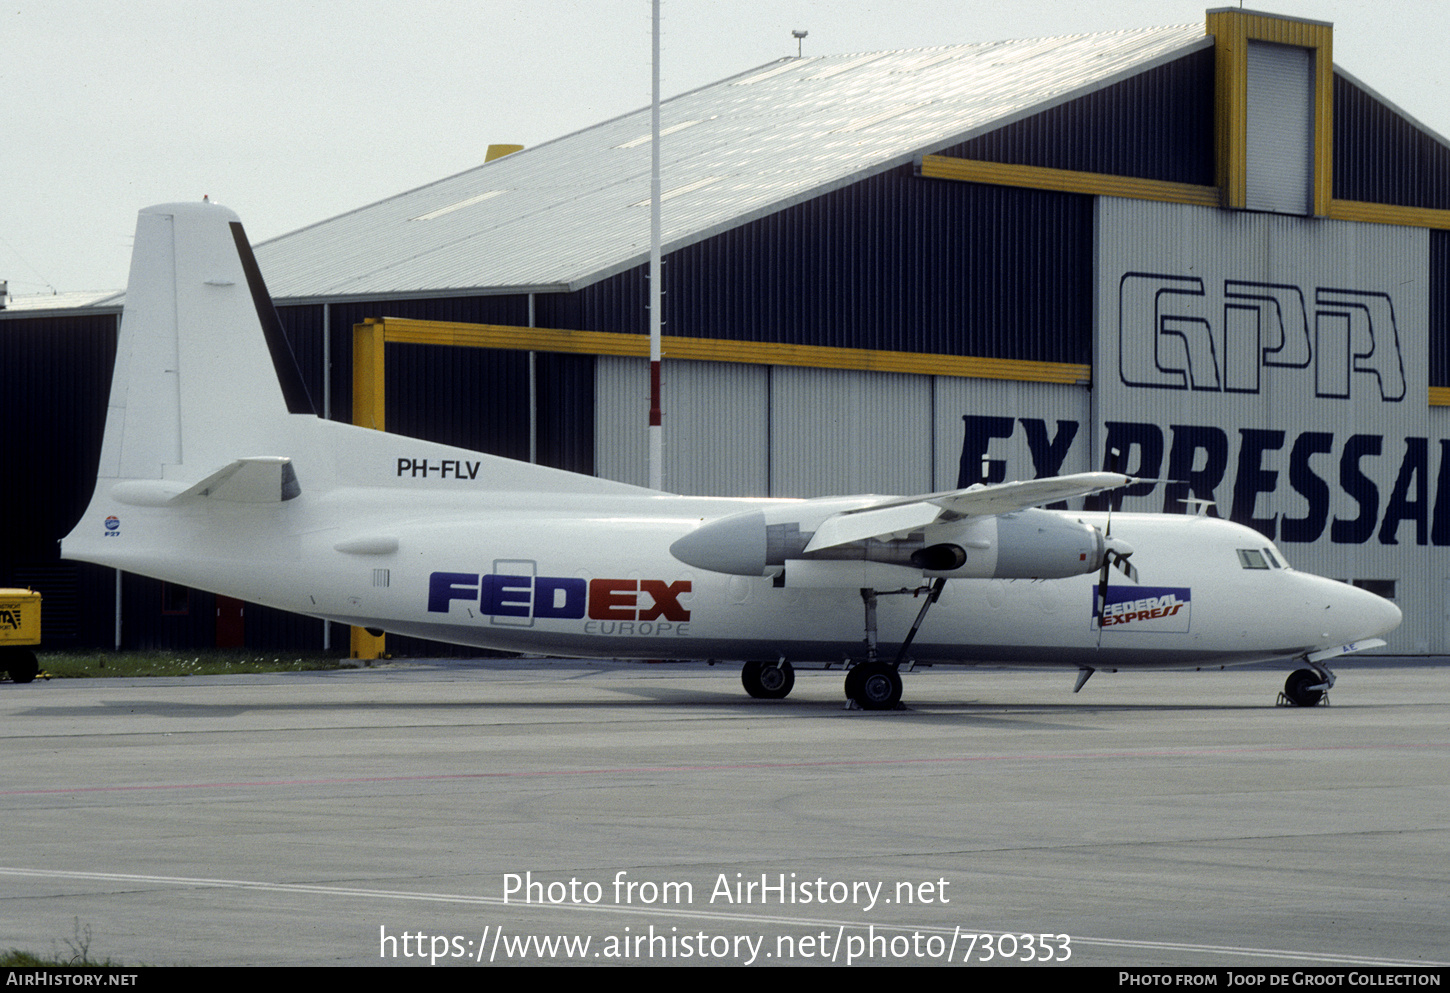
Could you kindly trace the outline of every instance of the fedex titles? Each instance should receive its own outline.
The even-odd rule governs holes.
[[[693,592],[691,580],[618,579],[489,574],[434,572],[430,574],[428,611],[447,613],[454,600],[477,606],[495,624],[531,624],[534,619],[585,620],[585,634],[664,636],[687,636],[690,612],[678,599]]]
[[[1094,618],[1101,612],[1101,626],[1123,629],[1124,625],[1132,625],[1126,630],[1142,630],[1187,632],[1189,628],[1189,614],[1191,607],[1191,590],[1187,588],[1117,587],[1109,586],[1107,592],[1106,607],[1100,611],[1097,588],[1092,591]]]

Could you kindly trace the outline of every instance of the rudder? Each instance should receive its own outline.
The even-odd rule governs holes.
[[[237,215],[223,207],[206,202],[159,205],[140,211],[99,475],[119,479],[183,478],[215,470],[240,454],[270,454],[288,415],[314,412]]]

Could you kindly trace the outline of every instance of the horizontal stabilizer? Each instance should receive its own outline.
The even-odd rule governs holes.
[[[190,485],[178,480],[125,480],[112,487],[110,496],[123,503],[136,506],[163,506],[191,497],[202,497],[238,503],[279,503],[300,496],[301,489],[289,458],[278,456],[260,456],[240,459]]]
[[[182,496],[203,496],[218,500],[245,503],[274,503],[287,501],[300,495],[301,489],[289,458],[280,456],[261,456],[239,459],[188,489]]]

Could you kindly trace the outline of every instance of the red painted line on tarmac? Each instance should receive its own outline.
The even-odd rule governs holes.
[[[672,765],[416,775],[190,783],[79,786],[36,789],[0,790],[0,796],[41,795],[137,791],[254,788],[513,778],[734,771],[803,768],[845,768],[914,765],[943,765],[985,762],[1058,761],[1205,757],[1261,754],[1390,751],[1450,748],[1450,741],[1391,745],[1318,745],[1111,752],[1051,753],[893,759],[868,759],[746,763],[705,765]]]

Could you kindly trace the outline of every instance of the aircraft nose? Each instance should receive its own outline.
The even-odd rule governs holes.
[[[1376,602],[1371,609],[1379,626],[1376,630],[1377,635],[1387,634],[1399,626],[1403,619],[1403,614],[1400,608],[1389,600],[1371,593],[1370,595]]]
[[[1349,640],[1362,640],[1385,635],[1397,628],[1403,620],[1403,613],[1392,601],[1369,591],[1352,587],[1343,587],[1341,593],[1344,599],[1343,611]]]

